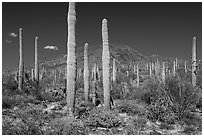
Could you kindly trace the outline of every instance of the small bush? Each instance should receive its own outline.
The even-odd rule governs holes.
[[[43,134],[41,127],[44,123],[44,122],[42,119],[43,114],[41,110],[34,108],[30,107],[23,110],[16,110],[11,116],[10,114],[6,116],[4,115],[2,127],[3,131],[2,129],[4,135],[39,135]],[[8,118],[5,118],[6,117]]]
[[[148,110],[147,117],[153,121],[158,120],[169,123],[173,123],[177,120],[180,120],[185,114],[186,113],[192,110],[193,107],[194,109],[197,102],[198,102],[199,96],[199,92],[195,90],[192,86],[192,85],[187,82],[183,81],[178,77],[169,77],[166,79],[166,83],[165,85],[161,84],[155,85],[156,89],[154,90],[153,91],[151,104],[149,105]]]
[[[50,128],[44,133],[47,135],[85,135],[86,133],[86,129],[82,121],[78,119],[75,119],[71,117],[65,117],[61,118],[57,118],[53,120],[53,121],[49,123],[48,127]]]
[[[142,107],[139,107],[138,102],[134,100],[123,100],[119,101],[116,105],[116,109],[120,112],[118,113],[127,113],[129,115],[144,115],[146,111],[146,109]]]
[[[149,105],[147,109],[148,111],[146,117],[147,115],[147,118],[154,122],[158,120],[159,121],[164,122],[170,124],[176,123],[175,122],[176,118],[175,114],[171,108],[171,107],[168,103],[164,98],[160,98],[160,99],[156,101],[150,105]]]
[[[120,119],[118,119],[118,113],[114,111],[105,111],[104,108],[96,108],[94,109],[90,112],[88,117],[85,121],[85,125],[87,126],[94,127],[101,127],[108,128],[115,127],[119,126],[121,122],[120,123]]]
[[[124,128],[125,128],[125,131],[127,135],[136,135],[140,134],[140,131],[144,128],[146,123],[146,119],[142,117],[133,117],[129,119],[126,121],[126,124]]]

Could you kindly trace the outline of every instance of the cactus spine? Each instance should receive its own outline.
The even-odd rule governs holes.
[[[193,37],[192,50],[192,84],[194,88],[196,85],[196,37]]]
[[[109,81],[110,73],[109,75],[110,67],[109,69],[110,61],[109,45],[108,40],[108,35],[107,20],[105,19],[103,19],[102,24],[102,33],[103,49],[102,57],[103,71],[103,82],[104,98],[104,105],[106,106],[104,106],[106,110],[110,110],[110,88]]]
[[[21,90],[22,90],[23,81],[24,71],[24,63],[23,54],[23,50],[22,35],[22,28],[20,28],[19,31],[19,57],[20,55],[19,64],[19,73],[18,78],[19,76],[18,81],[18,89]]]
[[[89,84],[89,75],[88,60],[88,43],[85,43],[84,48],[84,89],[85,101],[86,105],[88,102],[88,98]]]
[[[37,84],[39,81],[39,73],[38,60],[38,37],[35,37],[35,80]]]
[[[66,85],[67,99],[67,103],[68,113],[72,116],[73,116],[74,108],[75,90],[76,72],[76,61],[75,50],[76,46],[75,39],[75,26],[76,20],[75,3],[73,2],[69,2],[69,7],[67,20],[68,22],[68,34],[67,51],[67,74],[66,76],[67,80]]]

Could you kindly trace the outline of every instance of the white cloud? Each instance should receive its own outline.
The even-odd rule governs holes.
[[[6,43],[10,43],[9,44],[13,41],[7,39],[6,38]]]
[[[47,45],[47,46],[43,48],[45,49],[54,50],[58,50],[58,47],[57,46],[53,46]]]
[[[18,35],[13,32],[8,34],[10,35],[9,36],[16,38]]]

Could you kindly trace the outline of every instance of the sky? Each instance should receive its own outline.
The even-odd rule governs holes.
[[[147,56],[154,55],[158,55],[187,60],[191,60],[192,42],[194,35],[197,39],[197,58],[202,59],[202,2],[176,2],[172,3],[168,2],[152,2],[154,3],[146,2],[80,2],[76,4],[76,14],[77,18],[76,25],[76,43],[77,47],[82,46],[87,42],[91,46],[102,45],[101,22],[105,17],[108,21],[109,44],[127,45],[137,50],[141,53]],[[52,55],[57,55],[62,53],[66,53],[67,45],[67,19],[68,3],[62,2],[11,2],[2,2],[2,66],[3,70],[18,68],[19,52],[19,45],[18,32],[19,28],[23,28],[24,61],[25,67],[34,63],[34,41],[35,37],[38,37],[39,60],[41,60]]]

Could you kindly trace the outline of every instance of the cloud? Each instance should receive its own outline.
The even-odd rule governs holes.
[[[47,45],[47,46],[43,48],[45,49],[54,50],[58,50],[58,47],[57,46],[53,46]]]
[[[12,41],[7,39],[6,38],[6,43],[10,44],[11,42],[12,44]]]
[[[13,32],[8,34],[10,35],[8,36],[16,38],[18,35]]]

